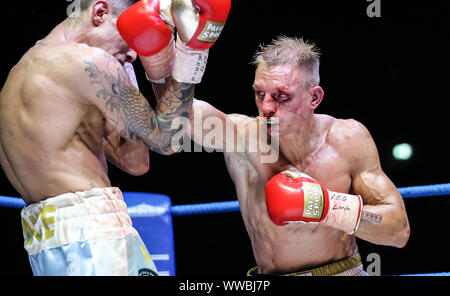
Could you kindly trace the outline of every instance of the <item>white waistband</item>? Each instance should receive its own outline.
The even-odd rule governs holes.
[[[108,188],[94,188],[90,190],[71,193],[67,193],[47,199],[38,203],[30,205],[23,209],[21,213],[24,239],[24,246],[30,255],[38,254],[43,250],[53,248],[73,242],[82,241],[99,238],[120,238],[130,235],[137,235],[137,231],[133,228],[122,193],[119,188],[112,187]]]

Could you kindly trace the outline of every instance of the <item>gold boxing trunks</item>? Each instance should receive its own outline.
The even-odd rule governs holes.
[[[363,270],[363,267],[360,254],[356,253],[355,255],[323,266],[291,273],[284,274],[280,274],[280,276],[365,276],[369,275]],[[258,267],[254,267],[247,272],[247,276],[254,276],[265,275],[257,273]]]

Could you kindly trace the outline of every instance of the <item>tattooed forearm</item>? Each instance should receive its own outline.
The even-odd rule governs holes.
[[[160,127],[166,129],[170,129],[173,120],[177,117],[184,117],[189,118],[189,115],[192,108],[192,101],[194,94],[194,89],[193,85],[182,83],[172,82],[163,94],[161,98],[157,98],[158,103],[156,109],[158,120]]]
[[[180,116],[188,118],[192,108],[192,101],[194,93],[194,87],[193,85],[171,81],[167,89],[159,100],[156,109],[156,113],[142,95],[131,83],[123,67],[117,62],[111,62],[106,60],[106,67],[99,66],[100,63],[95,61],[84,61],[87,65],[85,71],[89,73],[89,77],[92,84],[98,87],[95,94],[97,99],[101,101],[105,110],[105,116],[111,123],[115,129],[119,129],[122,137],[142,142],[150,149],[161,154],[170,154],[174,153],[171,148],[171,142],[172,136],[178,131],[171,129],[172,120]],[[101,59],[112,59],[106,56]]]

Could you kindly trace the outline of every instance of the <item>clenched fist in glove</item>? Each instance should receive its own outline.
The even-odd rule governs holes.
[[[343,231],[349,234],[353,234],[357,231],[363,212],[363,204],[361,196],[343,193],[338,193],[327,189],[318,182],[309,176],[296,170],[286,170],[274,176],[267,182],[265,190],[267,209],[270,217],[275,224],[280,226],[290,223],[298,222],[309,223],[320,223]],[[381,223],[381,216],[372,214],[372,222]]]
[[[149,80],[154,81],[166,78],[171,74],[177,81],[196,84],[200,82],[204,73],[210,48],[218,38],[228,16],[231,6],[231,0],[141,0],[124,11],[119,17],[117,24],[118,29],[121,35],[131,48],[139,54],[147,73]],[[176,47],[176,53],[174,59],[173,31],[176,29],[178,35]],[[151,67],[156,68],[156,74],[152,75]]]

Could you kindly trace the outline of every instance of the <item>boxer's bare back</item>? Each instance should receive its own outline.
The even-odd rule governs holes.
[[[66,44],[50,46],[39,42],[34,48],[30,49],[11,71],[1,94],[0,103],[0,159],[6,175],[23,199],[28,203],[35,202],[67,192],[88,189],[92,186],[105,187],[111,186],[107,175],[107,166],[103,146],[103,140],[105,129],[105,120],[99,109],[81,100],[78,93],[74,92],[61,75],[62,71],[70,71],[73,54],[88,50],[86,45]],[[72,79],[79,79],[75,73]]]
[[[159,118],[142,95],[132,84],[123,66],[127,62],[133,62],[136,58],[136,53],[130,49],[113,25],[103,36],[108,40],[102,40],[105,50],[95,46],[89,46],[83,41],[79,42],[67,40],[67,32],[73,33],[66,21],[55,28],[49,35],[26,52],[22,58],[11,70],[0,94],[0,161],[5,174],[22,198],[28,204],[68,192],[83,191],[95,187],[107,187],[111,185],[108,176],[107,160],[110,152],[117,148],[109,146],[108,139],[112,134],[117,138],[127,139],[131,156],[132,167],[120,166],[118,155],[112,156],[112,162],[128,173],[135,174],[145,173],[148,168],[148,148],[163,154],[174,153],[164,149],[170,149],[170,120],[189,110],[189,100],[193,95],[193,86],[172,81],[166,92],[173,99],[161,102]]]

